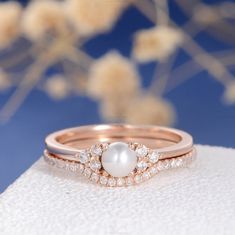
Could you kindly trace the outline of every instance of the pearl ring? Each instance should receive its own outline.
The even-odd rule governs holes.
[[[149,179],[160,171],[175,168],[187,166],[195,159],[196,153],[191,135],[185,132],[171,128],[155,126],[137,126],[121,124],[114,124],[110,125],[94,125],[77,127],[54,132],[45,138],[46,148],[44,152],[44,160],[51,165],[81,174],[95,183],[108,187],[134,185]]]

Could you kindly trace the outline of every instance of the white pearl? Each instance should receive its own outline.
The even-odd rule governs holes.
[[[128,144],[121,142],[115,142],[110,144],[107,150],[103,153],[101,161],[102,161],[103,168],[111,175],[115,177],[122,177],[126,176],[132,171],[133,171],[136,166],[137,162],[137,159],[135,151],[131,150],[128,145]]]

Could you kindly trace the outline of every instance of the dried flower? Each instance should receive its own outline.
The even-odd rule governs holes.
[[[119,0],[94,0],[90,1],[84,0],[69,0],[66,2],[67,6],[67,10],[68,16],[75,27],[77,28],[78,32],[84,35],[88,35],[106,31],[110,29],[113,25],[126,5],[127,5],[125,1]]]
[[[203,24],[210,24],[214,23],[220,19],[218,12],[216,12],[213,8],[201,3],[202,4],[198,4],[198,6],[194,9],[194,13],[193,18],[196,22]]]
[[[70,88],[69,84],[66,82],[66,78],[60,75],[54,75],[47,80],[45,84],[45,90],[52,98],[57,99],[62,99],[66,97],[69,94]]]
[[[183,40],[183,36],[181,32],[178,30],[170,27],[164,26],[159,26],[146,30],[142,30],[136,33],[134,40],[133,56],[139,61],[142,62],[146,62],[154,60],[157,60],[162,61],[168,58],[169,55],[173,53],[176,48],[181,44]]]
[[[53,33],[51,34],[58,33],[56,34],[65,32],[66,26],[66,21],[64,11],[61,3],[56,1],[50,0],[42,1],[34,1],[29,4],[25,10],[24,15],[23,13],[22,25],[23,31],[27,37],[31,39],[32,40],[38,40],[45,36],[48,33]]]
[[[11,83],[9,79],[7,74],[5,72],[0,69],[0,91],[2,91],[9,88],[11,85]]]
[[[161,98],[155,97],[151,95],[144,95],[146,96],[141,96],[136,99],[131,105],[130,104],[126,113],[125,120],[127,123],[136,124],[140,124],[161,125],[165,125],[167,126],[173,124],[173,122],[175,118],[175,112],[173,107],[168,101],[164,100]]]
[[[87,91],[89,95],[95,98],[102,99],[128,98],[132,96],[137,93],[140,86],[140,80],[137,71],[133,64],[127,59],[122,56],[116,52],[111,52],[96,61],[95,61],[91,67],[90,74],[87,84]]]
[[[10,45],[19,35],[20,33],[20,29],[19,25],[22,9],[20,4],[16,2],[11,1],[3,3],[0,3],[0,48],[3,48]]]
[[[227,84],[225,88],[224,99],[226,103],[231,104],[235,103],[235,81],[230,82],[229,84]]]

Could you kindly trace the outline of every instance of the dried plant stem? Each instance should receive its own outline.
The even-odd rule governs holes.
[[[171,55],[171,57],[166,61],[162,62],[157,66],[156,67],[152,83],[150,87],[150,91],[154,93],[158,96],[161,96],[164,92],[165,89],[167,85],[168,80],[170,76],[170,72],[174,63],[176,57],[176,53],[175,53]]]
[[[55,60],[56,55],[55,55],[53,50],[48,48],[48,50],[43,52],[37,57],[35,61],[30,67],[26,75],[22,81],[21,81],[16,90],[13,94],[9,99],[0,112],[0,120],[3,122],[9,120],[11,117],[20,106],[23,102],[32,89],[33,89],[42,76],[42,75],[47,67]]]
[[[156,12],[156,16],[157,18],[156,23],[159,25],[168,25],[169,21],[169,13],[168,4],[167,0],[154,0],[155,4]]]
[[[143,13],[143,15],[147,17],[148,19],[154,23],[156,22],[156,13],[152,5],[153,4],[150,4],[146,1],[141,0],[137,0],[133,2],[133,4],[139,11]]]
[[[0,62],[0,67],[4,69],[9,69],[16,66],[19,66],[22,61],[23,61],[30,56],[32,52],[32,48],[31,48],[27,50],[22,50],[16,53],[14,53],[14,55],[6,57],[3,58],[5,59],[1,59]]]
[[[169,18],[170,23],[176,27],[181,31],[184,36],[185,40],[184,46],[183,49],[191,56],[193,60],[199,64],[204,68],[217,80],[223,84],[225,84],[234,78],[233,77],[233,76],[225,66],[218,60],[205,51],[202,47],[195,42],[188,33],[180,29],[180,27],[174,22],[170,19]],[[151,21],[156,22],[154,21],[153,20],[153,10],[152,10],[154,7],[151,1],[145,1],[145,8],[142,9],[142,11]],[[135,5],[139,9],[141,5],[140,6],[139,2]]]
[[[204,70],[203,69],[203,68],[192,60],[190,60],[179,66],[173,70],[172,69],[171,76],[174,78],[166,90],[166,92],[168,92],[174,89],[190,78],[191,78],[198,73]],[[226,66],[234,65],[235,63],[235,56],[230,54],[228,55],[224,52],[225,53],[220,52],[218,53],[219,52],[213,54],[213,55],[219,58],[223,63]]]
[[[68,60],[70,60],[78,65],[82,67],[82,68],[87,70],[93,62],[94,59],[88,55],[88,54],[73,46],[69,45],[68,45],[65,51],[65,54]]]

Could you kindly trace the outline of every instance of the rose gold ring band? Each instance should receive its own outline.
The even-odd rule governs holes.
[[[135,142],[143,144],[153,149],[157,149],[160,155],[160,159],[163,159],[181,155],[191,151],[193,147],[193,141],[192,136],[185,132],[177,129],[155,126],[138,126],[118,124],[111,125],[96,125],[84,126],[67,129],[62,130],[51,134],[47,137],[45,141],[47,150],[50,152],[64,155],[75,155],[80,152],[94,144],[107,142],[111,143],[117,141],[131,142],[135,143]]]
[[[166,169],[188,165],[194,159],[195,153],[192,136],[183,131],[171,128],[155,126],[137,126],[121,124],[113,124],[109,125],[94,125],[84,126],[61,130],[51,134],[45,139],[46,149],[44,153],[45,160],[52,165],[64,166],[65,168],[78,170],[93,181],[108,186],[118,186],[129,185],[131,181],[136,182],[142,182],[145,177],[147,179],[154,174],[150,172],[160,171],[162,167]]]

